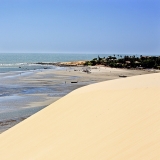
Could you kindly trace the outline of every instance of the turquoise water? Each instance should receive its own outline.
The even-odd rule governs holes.
[[[63,62],[81,60],[90,60],[98,56],[98,55],[102,57],[106,57],[109,55],[107,54],[78,54],[60,53],[25,53],[27,54],[21,53],[0,53],[0,72],[19,71],[29,70],[36,69],[40,69],[44,68],[44,66],[38,65],[33,64],[33,63],[42,62]],[[53,66],[48,67],[51,68],[53,68]]]
[[[66,61],[83,60],[89,60],[98,56],[98,54],[77,54],[59,53],[29,53],[23,54],[25,53],[0,53],[0,64],[10,64],[23,63],[27,63],[44,62],[59,62]],[[102,56],[107,56],[107,54],[99,54]]]

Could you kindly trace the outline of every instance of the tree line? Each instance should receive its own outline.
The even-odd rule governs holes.
[[[84,65],[90,66],[101,65],[117,68],[137,68],[142,69],[149,68],[160,69],[160,56],[142,56],[137,57],[133,55],[134,56],[127,56],[127,55],[123,57],[124,56],[118,55],[119,56],[112,55],[114,56],[109,56],[105,58],[106,57],[101,58],[99,55],[98,58],[95,58],[90,61],[86,61],[86,63]]]

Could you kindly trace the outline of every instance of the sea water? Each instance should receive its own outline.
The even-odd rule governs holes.
[[[0,73],[2,73],[12,71],[22,71],[29,70],[42,69],[45,67],[34,63],[41,62],[64,62],[75,61],[86,60],[90,60],[98,57],[98,55],[101,57],[107,57],[108,55],[109,54],[89,54],[65,53],[0,53]],[[57,68],[54,66],[49,66],[49,68]]]

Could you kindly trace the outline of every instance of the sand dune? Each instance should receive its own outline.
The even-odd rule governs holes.
[[[155,73],[157,74],[144,75],[98,83],[83,87],[72,92],[19,124],[0,135],[0,159],[3,160],[50,160],[108,160],[112,159],[123,160],[135,160],[160,159],[160,73]]]

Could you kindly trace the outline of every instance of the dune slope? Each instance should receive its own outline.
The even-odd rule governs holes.
[[[145,75],[103,82],[80,88],[72,92],[24,121],[0,135],[0,159],[3,160],[54,160],[52,159],[61,160],[111,160],[109,159],[125,160],[160,159],[160,73]]]

